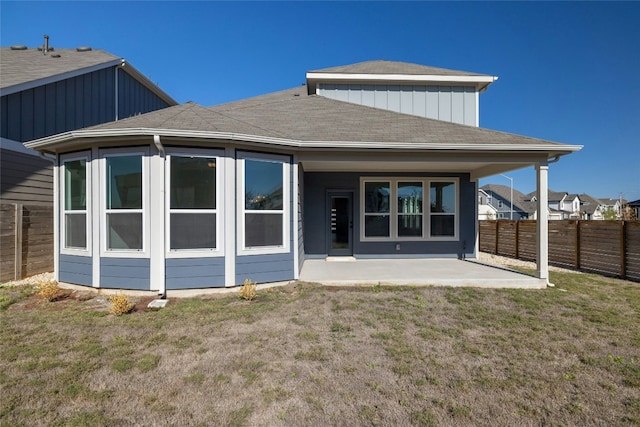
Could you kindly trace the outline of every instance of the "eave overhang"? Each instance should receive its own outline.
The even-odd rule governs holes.
[[[497,80],[498,76],[480,75],[434,75],[423,74],[419,75],[411,74],[381,74],[347,73],[309,72],[306,75],[308,94],[316,94],[317,87],[318,83],[341,83],[364,84],[376,82],[383,82],[387,84],[424,84],[433,83],[439,85],[465,85],[475,87],[478,92],[486,90],[489,85]]]

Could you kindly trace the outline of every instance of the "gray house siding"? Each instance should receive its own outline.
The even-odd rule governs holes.
[[[0,198],[3,203],[20,203],[34,205],[44,205],[51,206],[53,202],[53,171],[52,162],[39,157],[15,151],[2,149],[0,153],[0,168],[2,175],[0,182]]]
[[[294,280],[294,270],[293,251],[289,253],[260,255],[256,255],[240,256],[236,258],[236,284],[242,284],[246,278],[258,283]]]
[[[93,284],[92,275],[92,257],[67,255],[65,254],[60,254],[59,263],[59,281],[90,286]]]
[[[4,96],[0,99],[0,137],[23,142],[59,133],[116,120],[116,85],[115,68],[111,67]],[[118,113],[119,119],[156,110],[169,105],[121,69],[118,69]]]
[[[100,287],[104,288],[136,290],[150,290],[150,260],[147,258],[122,258],[100,257]]]
[[[331,84],[323,83],[318,85],[318,95],[333,99],[412,115],[474,126],[477,126],[477,102],[475,88],[467,86],[431,86],[409,85],[370,85],[348,84]]]
[[[413,255],[442,255],[461,256],[464,250],[468,254],[472,254],[475,240],[475,184],[470,182],[468,174],[414,173],[346,173],[313,172],[305,174],[304,189],[305,196],[304,207],[306,214],[304,227],[305,239],[305,254],[310,255],[327,255],[327,216],[326,195],[328,191],[353,191],[354,195],[353,206],[353,251],[355,256],[380,255],[394,256]],[[360,176],[372,177],[376,176],[385,177],[454,177],[459,179],[459,203],[458,207],[459,219],[459,239],[455,241],[399,241],[393,240],[381,242],[360,242]],[[400,250],[395,248],[399,242]]]
[[[204,288],[225,287],[225,265],[223,256],[214,258],[208,257],[206,258],[187,258],[165,259],[165,281],[167,290],[198,288]]]

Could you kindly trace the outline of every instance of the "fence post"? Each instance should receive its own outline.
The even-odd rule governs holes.
[[[15,242],[14,265],[14,280],[20,280],[22,277],[22,251],[23,241],[22,230],[23,222],[22,218],[23,208],[22,204],[18,203],[15,206]]]
[[[515,258],[518,259],[519,259],[519,220],[516,220],[515,225]]]
[[[625,241],[626,221],[621,221],[620,228],[620,263],[621,269],[620,274],[621,278],[626,279],[626,258],[625,253],[626,255],[625,248],[626,248]]]
[[[495,237],[494,252],[497,256],[499,253],[498,254],[499,243],[499,235],[498,237],[499,229],[499,220],[496,220],[495,225]]]
[[[575,244],[575,259],[574,263],[575,265],[575,269],[578,270],[580,269],[580,250],[581,252],[580,243],[580,220],[576,220]]]

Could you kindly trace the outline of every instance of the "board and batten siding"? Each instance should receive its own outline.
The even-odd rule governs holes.
[[[167,290],[225,287],[225,261],[223,257],[202,257],[200,258],[170,258],[165,260],[165,285]]]
[[[150,288],[150,259],[146,258],[124,258],[100,257],[100,288],[139,290],[159,290]]]
[[[118,69],[117,98],[115,68],[111,67],[3,96],[0,100],[0,137],[22,142],[49,136],[55,134],[108,122],[168,107],[168,104],[121,69]],[[116,99],[119,106],[116,110]]]
[[[58,271],[59,281],[64,282],[82,285],[93,286],[92,273],[92,266],[93,258],[86,256],[79,256],[60,254]]]
[[[477,119],[478,106],[475,88],[468,86],[437,86],[415,85],[374,85],[352,84],[330,84],[324,83],[318,85],[318,95],[337,100],[421,117],[474,126],[478,126]]]

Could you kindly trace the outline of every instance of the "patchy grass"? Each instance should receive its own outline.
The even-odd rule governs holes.
[[[304,283],[262,292],[250,303],[234,295],[176,300],[160,311],[137,311],[118,318],[89,300],[67,298],[44,304],[29,287],[0,287],[0,390],[0,425],[301,425],[640,425],[640,285],[593,275],[550,272],[556,287],[544,290],[494,290],[463,288],[364,287],[335,289]]]

